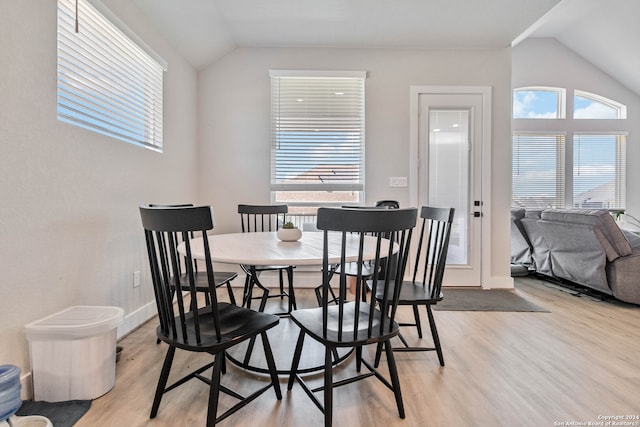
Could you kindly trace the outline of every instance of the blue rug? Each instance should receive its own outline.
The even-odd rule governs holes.
[[[61,402],[25,401],[16,413],[17,416],[39,415],[48,418],[55,427],[72,427],[89,409],[91,405],[91,400],[73,400]]]

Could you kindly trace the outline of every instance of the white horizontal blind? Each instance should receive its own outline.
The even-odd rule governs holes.
[[[364,94],[365,72],[325,73],[271,71],[272,102],[272,146],[271,191],[364,191],[364,157],[365,135]]]
[[[539,208],[564,207],[565,185],[564,173],[565,155],[565,136],[561,134],[543,134],[517,133],[513,135],[512,162],[512,207]]]
[[[595,209],[624,209],[626,196],[626,136],[622,134],[575,134],[573,138],[573,207]]]
[[[57,103],[58,119],[124,141],[162,151],[163,101],[163,68],[160,64],[85,0],[78,0],[78,32],[75,31],[76,21],[76,0],[58,0],[58,24],[57,47],[58,58],[57,77]]]

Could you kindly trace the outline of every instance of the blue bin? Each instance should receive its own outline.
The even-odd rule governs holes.
[[[20,369],[13,365],[0,365],[0,422],[9,418],[22,406],[21,394]]]

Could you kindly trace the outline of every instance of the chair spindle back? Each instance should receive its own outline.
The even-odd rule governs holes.
[[[325,339],[330,334],[335,334],[338,341],[366,341],[368,337],[392,327],[397,305],[398,297],[408,257],[411,238],[417,215],[417,209],[353,209],[319,208],[318,213],[318,227],[324,234],[322,302],[323,314],[323,332]],[[380,277],[376,275],[370,279],[373,294],[380,290],[385,296],[389,296],[378,310],[375,304],[361,302],[361,292],[364,292],[363,261],[371,262],[376,272],[385,261],[387,265],[386,270],[394,272]],[[340,247],[339,262],[342,266],[350,262],[357,262],[356,294],[351,303],[347,299],[347,276],[344,270],[334,274],[329,259],[338,255],[328,253],[331,247]],[[337,307],[331,304],[330,285],[329,281],[338,275],[339,287]],[[346,252],[349,241],[357,243],[358,250],[356,254]],[[346,315],[346,310],[360,315]]]
[[[285,217],[288,212],[288,205],[253,205],[239,204],[238,209],[241,219],[242,232],[265,232],[276,231],[285,223]]]
[[[191,259],[191,240],[195,236],[203,239],[205,258],[204,262],[209,286],[210,308],[214,319],[216,339],[221,340],[214,273],[206,231],[214,229],[210,206],[188,207],[161,207],[141,206],[140,211],[145,234],[148,254],[161,331],[167,339],[198,345],[204,342],[200,329],[199,319],[200,309],[207,305],[198,301],[196,287],[196,270],[192,262],[181,263],[184,258]],[[176,298],[177,314],[174,305],[172,289],[188,289],[192,303],[186,308],[182,298]],[[184,245],[183,253],[177,252],[180,244]]]
[[[421,221],[420,232],[416,257],[412,279],[413,283],[421,283],[425,286],[429,286],[431,293],[430,298],[438,298],[441,292],[443,279],[448,251],[451,231],[455,210],[454,208],[438,208],[422,206],[420,215]]]

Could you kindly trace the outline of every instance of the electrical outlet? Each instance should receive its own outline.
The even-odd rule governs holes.
[[[133,274],[133,287],[136,288],[136,287],[140,287],[141,283],[140,279],[141,281],[140,271],[135,271]]]
[[[390,187],[406,187],[408,186],[408,182],[407,177],[390,177]]]

